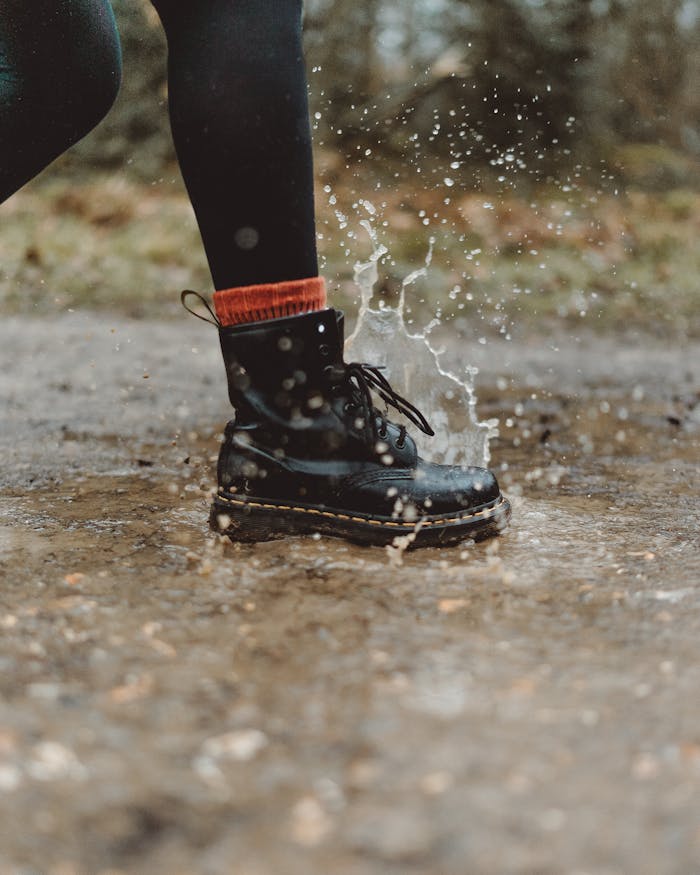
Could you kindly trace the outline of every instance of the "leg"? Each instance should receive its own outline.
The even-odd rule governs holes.
[[[90,131],[108,111],[118,91],[121,71],[120,46],[109,0],[3,0],[0,10],[0,142],[2,146],[2,160],[0,164],[0,203],[6,199],[60,154]]]
[[[218,492],[212,508],[212,525],[237,540],[261,540],[286,534],[325,533],[344,536],[364,543],[387,544],[399,536],[428,545],[494,534],[506,522],[509,508],[493,476],[485,470],[432,465],[421,460],[405,426],[392,424],[372,402],[372,389],[428,435],[434,433],[421,413],[393,390],[376,366],[343,362],[343,316],[337,311],[325,308],[324,284],[317,276],[313,206],[313,181],[305,79],[301,51],[301,0],[155,0],[169,39],[172,126],[182,169],[197,214],[217,291],[214,300],[235,419],[227,425],[218,463]]]
[[[194,206],[217,290],[306,279],[317,276],[311,144],[301,26],[301,0],[153,0],[168,36],[170,105],[173,134],[185,182]]]

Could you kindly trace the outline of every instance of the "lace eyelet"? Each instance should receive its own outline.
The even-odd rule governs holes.
[[[388,433],[387,429],[384,427],[377,432],[378,437],[383,440],[387,437]]]
[[[321,344],[319,347],[319,352],[322,357],[328,357],[330,353],[330,347],[326,344]]]
[[[397,441],[395,445],[397,449],[401,450],[405,448],[405,439],[402,441]]]

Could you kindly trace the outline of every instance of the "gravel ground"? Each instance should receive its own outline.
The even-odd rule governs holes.
[[[672,348],[649,339],[553,338],[447,350],[479,365],[479,414],[501,419],[501,436],[492,446],[493,464],[514,506],[513,523],[504,536],[486,543],[403,554],[312,537],[247,546],[218,543],[205,528],[213,462],[228,410],[215,334],[199,323],[131,321],[102,314],[68,314],[51,320],[7,319],[0,326],[1,457],[0,516],[0,875],[413,875],[692,875],[700,872],[700,514],[698,498],[700,347]]]

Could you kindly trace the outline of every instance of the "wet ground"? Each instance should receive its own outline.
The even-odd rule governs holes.
[[[213,462],[227,412],[222,369],[211,330],[190,321],[162,325],[74,313],[47,321],[7,320],[0,327],[1,458],[0,536],[0,875],[411,875],[693,875],[700,872],[700,483],[700,346],[672,348],[645,337],[613,342],[594,337],[460,346],[459,353],[480,366],[479,413],[502,419],[492,461],[514,505],[513,525],[498,541],[400,554],[327,540],[295,539],[252,546],[219,545],[205,528]]]

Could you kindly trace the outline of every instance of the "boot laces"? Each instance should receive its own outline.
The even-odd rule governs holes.
[[[350,404],[361,412],[366,435],[376,443],[387,436],[388,428],[388,421],[385,415],[372,405],[372,389],[376,392],[385,402],[407,418],[425,434],[434,437],[434,431],[421,411],[395,391],[382,373],[383,366],[375,366],[365,363],[353,362],[342,366],[330,367],[329,378],[333,385],[350,387]],[[186,290],[181,293],[182,306],[190,313],[200,319],[221,328],[221,323],[208,301],[196,291]],[[188,303],[188,297],[195,297],[209,314],[209,318],[195,311]],[[405,426],[401,425],[396,447],[403,448],[407,432]]]
[[[359,410],[363,415],[366,433],[376,442],[385,438],[387,434],[388,421],[385,415],[372,405],[372,391],[376,392],[386,404],[394,408],[428,436],[433,436],[434,432],[427,420],[420,410],[396,392],[382,373],[383,367],[357,362],[352,362],[336,368],[331,376],[332,383],[350,387],[350,404]],[[402,448],[406,435],[406,428],[401,424],[397,447]]]

